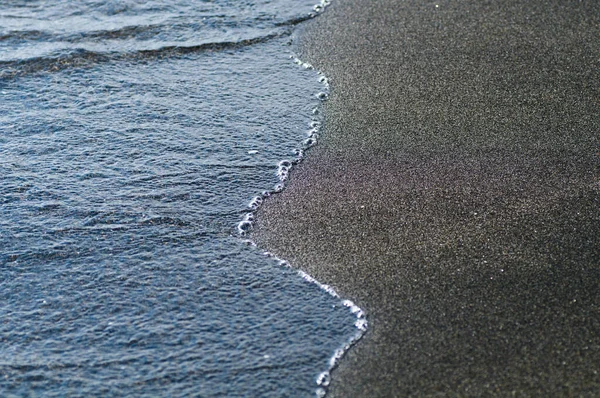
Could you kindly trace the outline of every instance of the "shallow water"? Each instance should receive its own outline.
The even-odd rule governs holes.
[[[274,2],[182,2],[10,1],[0,5],[0,296],[0,396],[311,396],[317,388],[316,378],[330,366],[330,356],[356,334],[355,317],[339,300],[237,237],[236,224],[243,218],[251,198],[279,183],[278,161],[295,158],[320,102],[315,94],[323,89],[316,73],[290,61],[290,29],[311,12],[312,2],[278,0]]]

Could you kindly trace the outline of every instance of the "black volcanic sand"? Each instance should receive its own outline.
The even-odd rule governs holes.
[[[295,170],[287,190],[271,198],[258,214],[259,226],[253,237],[262,246],[287,259],[364,308],[370,321],[369,333],[346,356],[333,374],[331,397],[452,396],[600,396],[600,1],[465,1],[339,0],[321,16],[306,25],[301,35],[301,56],[331,77],[332,94],[325,107],[327,126],[319,144]]]

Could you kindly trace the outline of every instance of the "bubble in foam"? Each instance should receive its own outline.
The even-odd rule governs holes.
[[[309,125],[310,128],[313,129],[317,129],[321,127],[321,123],[317,121],[312,121]]]
[[[368,326],[368,323],[366,319],[358,319],[354,324],[356,328],[362,331],[366,331]]]
[[[281,182],[285,182],[288,179],[289,173],[288,169],[280,169],[279,171],[278,169],[277,175]]]
[[[345,346],[336,350],[335,351],[329,362],[330,364],[330,368],[333,368],[337,363],[343,356],[345,352],[349,347],[349,345],[345,345]]]
[[[314,137],[309,137],[311,138],[306,139],[303,143],[306,148],[309,148],[315,145],[317,141]]]
[[[313,11],[317,13],[322,13],[325,9],[325,8],[331,4],[330,0],[322,0],[320,3],[313,6]]]
[[[278,163],[278,167],[290,168],[292,166],[292,162],[289,160],[283,160]]]
[[[298,273],[301,277],[307,281],[307,282],[314,283],[316,282],[310,275],[305,272],[301,270],[299,270]]]
[[[284,188],[284,184],[283,183],[279,183],[274,186],[273,191],[274,193],[278,193],[282,192]]]
[[[248,220],[244,220],[237,224],[238,233],[243,236],[245,236],[252,228],[252,222]]]
[[[277,176],[279,177],[280,181],[284,182],[288,178],[292,165],[292,161],[288,160],[283,160],[279,162],[278,167]]]
[[[296,149],[295,148],[294,153],[297,157],[298,159],[302,159],[304,156],[304,151],[301,149]]]
[[[317,378],[317,384],[321,386],[327,386],[329,385],[331,380],[329,371],[325,371],[321,373],[320,373]]]
[[[338,298],[339,298],[338,294],[337,293],[331,286],[324,284],[320,284],[320,287],[332,296]]]
[[[259,208],[263,201],[263,198],[260,196],[255,196],[248,205],[249,208],[253,210],[255,210]]]
[[[321,100],[323,100],[327,99],[328,95],[328,94],[324,92],[320,92],[316,94],[316,97]]]
[[[342,304],[350,309],[350,311],[358,317],[360,318],[364,317],[364,313],[363,313],[362,309],[354,304],[351,300],[344,300]]]

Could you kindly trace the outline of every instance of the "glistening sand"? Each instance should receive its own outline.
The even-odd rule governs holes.
[[[292,174],[288,189],[270,199],[258,214],[258,242],[367,309],[371,330],[341,363],[333,377],[331,397],[428,396],[593,396],[600,391],[600,176],[599,172],[600,6],[597,2],[527,1],[373,1],[347,0],[337,2],[304,29],[302,57],[330,76],[332,93],[325,107],[325,131],[317,147]]]

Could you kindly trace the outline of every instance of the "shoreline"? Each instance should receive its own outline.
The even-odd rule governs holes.
[[[458,4],[381,1],[377,4],[348,0],[328,6],[327,12],[299,28],[301,58],[326,73],[333,91],[325,106],[325,132],[303,162],[294,167],[285,190],[269,199],[259,210],[253,240],[366,310],[370,331],[347,354],[333,373],[329,396],[482,395],[548,395],[592,394],[600,388],[600,269],[600,189],[597,93],[600,89],[598,5],[583,3],[564,5],[554,0],[543,6],[516,1]]]

